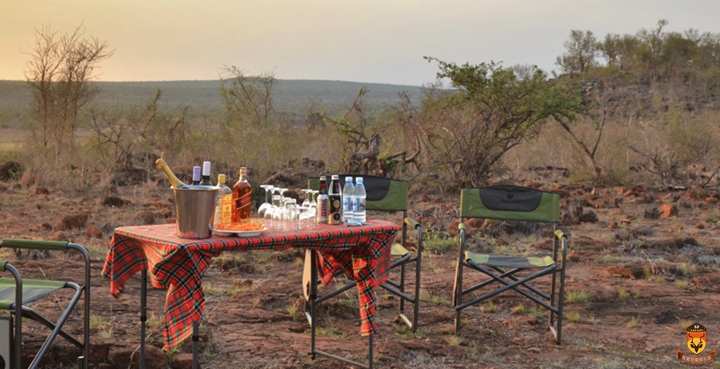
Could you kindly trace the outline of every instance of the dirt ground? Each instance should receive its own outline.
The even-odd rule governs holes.
[[[562,229],[568,235],[572,251],[568,258],[566,309],[562,343],[556,346],[545,324],[548,314],[517,293],[506,292],[481,305],[466,309],[459,339],[453,333],[454,310],[450,304],[456,256],[458,200],[414,188],[411,202],[412,216],[423,224],[428,235],[422,269],[419,329],[414,333],[395,323],[397,300],[382,290],[378,294],[378,319],[380,331],[374,342],[377,368],[670,368],[686,366],[676,358],[676,349],[689,353],[685,346],[686,326],[700,322],[709,330],[706,354],[720,346],[720,271],[720,245],[717,234],[720,190],[692,189],[656,189],[643,187],[598,189],[564,186],[552,187],[526,183],[562,192]],[[116,226],[163,223],[174,216],[170,193],[162,184],[152,183],[79,192],[60,188],[50,188],[0,181],[0,238],[67,239],[88,246],[92,257],[92,368],[137,368],[139,336],[139,274],[131,279],[119,299],[111,297],[108,283],[100,274],[112,232]],[[207,302],[201,326],[201,368],[340,368],[349,366],[323,357],[313,361],[306,355],[310,348],[309,326],[304,318],[301,286],[303,250],[226,254],[214,259],[203,280]],[[362,362],[368,339],[359,336],[357,292],[353,290],[321,306],[318,348]],[[478,224],[479,230],[493,237],[471,239],[475,246],[491,252],[533,254],[545,253],[549,244],[541,239],[542,231]],[[189,340],[174,352],[163,352],[160,326],[166,291],[149,289],[149,329],[148,368],[190,368],[191,351]],[[14,254],[11,250],[0,250],[0,255],[21,269],[27,278],[80,278],[80,261],[69,255]],[[79,352],[59,337],[45,364],[47,368],[72,367]],[[26,357],[42,343],[44,328],[28,321],[24,349]],[[33,308],[55,318],[59,297],[36,302]],[[80,337],[80,310],[71,317],[70,332]],[[61,221],[65,215],[87,214],[79,225]],[[507,242],[519,244],[517,248],[506,246]],[[469,276],[465,279],[479,280],[479,276]],[[547,286],[547,279],[537,284]]]

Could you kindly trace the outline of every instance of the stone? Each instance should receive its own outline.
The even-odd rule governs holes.
[[[646,210],[644,211],[644,215],[643,215],[645,219],[658,219],[660,216],[661,215],[661,211],[656,208],[652,208],[648,210]]]
[[[85,227],[90,214],[75,214],[73,215],[65,215],[61,220],[60,229],[63,230],[77,229],[81,229]]]
[[[708,197],[708,193],[707,192],[704,188],[700,187],[694,187],[687,190],[686,195],[690,198],[694,200],[699,200],[704,199]]]
[[[587,201],[588,206],[592,207],[596,209],[605,207],[606,205],[606,201],[603,199],[598,198],[596,199],[591,199]]]
[[[677,216],[678,214],[678,210],[677,206],[669,204],[663,204],[660,210],[660,213],[661,217],[666,217]]]
[[[64,232],[60,231],[56,231],[50,236],[50,240],[53,241],[69,241],[69,239],[67,235]]]
[[[574,262],[579,262],[580,260],[580,254],[575,250],[571,250],[567,255],[567,259]]]
[[[484,219],[476,218],[469,218],[471,219],[466,219],[466,225],[474,228],[478,228],[482,227],[484,223]]]
[[[191,353],[180,353],[172,357],[170,367],[173,369],[192,369],[192,364],[193,358]]]
[[[103,205],[111,207],[121,207],[127,203],[127,201],[115,196],[107,196],[103,201]]]
[[[517,240],[513,237],[509,235],[505,234],[495,239],[495,244],[499,246],[504,246],[511,245],[517,242]]]
[[[14,161],[7,161],[0,165],[0,181],[5,181],[21,179],[20,178],[23,171],[22,165],[18,162]]]
[[[103,233],[102,229],[95,225],[91,225],[85,230],[85,234],[87,238],[95,238],[102,239],[103,237]]]
[[[142,219],[141,221],[143,225],[150,225],[155,224],[155,217],[152,213],[148,212],[142,215]]]
[[[598,221],[598,217],[596,213],[592,211],[585,211],[579,218],[580,221],[584,223],[594,223]]]
[[[447,227],[448,231],[452,232],[452,233],[456,234],[459,232],[459,228],[458,227],[460,223],[460,219],[455,219],[449,223]]]

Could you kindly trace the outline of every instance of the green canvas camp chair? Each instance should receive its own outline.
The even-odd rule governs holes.
[[[54,340],[59,335],[83,350],[83,356],[79,356],[79,368],[88,369],[89,347],[90,276],[90,261],[88,253],[82,246],[73,243],[58,241],[40,241],[13,239],[5,239],[0,243],[0,247],[20,249],[49,250],[64,251],[71,249],[79,251],[85,259],[84,280],[82,286],[72,282],[47,280],[22,279],[19,271],[6,261],[0,261],[0,272],[9,272],[13,278],[0,278],[0,309],[8,311],[15,317],[14,321],[6,320],[7,335],[14,329],[11,340],[0,336],[0,354],[4,351],[11,351],[4,360],[6,367],[20,369],[21,365],[22,330],[24,318],[29,318],[46,326],[51,332],[35,356],[28,368],[36,368]],[[54,324],[25,305],[63,288],[68,288],[74,290],[74,294],[66,306],[57,322]],[[84,292],[85,296],[83,312],[84,324],[82,342],[61,329],[80,299]]]
[[[478,188],[466,188],[461,191],[460,224],[460,244],[453,293],[453,301],[456,312],[455,331],[459,336],[462,310],[505,291],[514,290],[549,310],[549,326],[558,344],[560,344],[563,313],[565,263],[568,246],[567,238],[557,227],[559,220],[559,195],[530,188],[504,185]],[[465,222],[467,218],[477,218],[524,222],[549,223],[553,225],[553,250],[551,255],[537,256],[506,256],[481,254],[466,250],[466,242],[468,238]],[[465,267],[485,274],[491,278],[463,290],[463,271]],[[535,279],[549,274],[551,278],[549,294],[530,284]],[[463,301],[463,297],[484,287],[500,284],[498,287],[466,302]]]
[[[340,174],[342,189],[346,177],[363,177],[364,185],[366,192],[366,210],[391,213],[399,213],[402,217],[402,230],[400,243],[393,244],[391,251],[394,259],[391,265],[391,276],[380,286],[399,298],[398,311],[398,318],[414,331],[418,328],[420,275],[422,256],[422,227],[414,220],[408,217],[408,182],[406,181],[374,176],[349,174]],[[314,333],[315,325],[314,306],[340,294],[352,288],[356,288],[356,283],[352,281],[339,288],[320,297],[316,295],[317,280],[311,251],[307,249],[304,266],[303,285],[306,302],[306,316],[311,326],[314,348]],[[417,234],[417,249],[414,253],[406,248],[408,226],[416,230]],[[406,278],[407,266],[415,263],[414,274],[415,283],[411,295],[406,292]],[[319,178],[314,177],[309,179],[309,189],[319,189]],[[405,311],[406,302],[413,305],[412,319],[408,318]],[[371,341],[369,351],[370,363],[372,363],[372,354],[373,346]],[[399,274],[393,279],[392,270],[399,268]]]

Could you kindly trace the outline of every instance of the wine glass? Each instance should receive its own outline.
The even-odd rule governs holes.
[[[285,193],[288,189],[289,188],[284,188],[276,187],[274,189],[281,197],[281,201],[284,197],[284,191]],[[285,202],[281,203],[284,204],[284,203]]]
[[[310,193],[310,198],[309,211],[312,217],[316,216],[317,210],[317,203],[316,198],[320,191],[316,190],[311,190]]]
[[[304,199],[301,205],[301,206],[308,207],[310,206],[310,202],[309,197],[311,193],[314,190],[310,189],[304,189],[300,190],[304,193]]]
[[[271,194],[274,187],[273,185],[264,184],[259,186],[265,190],[265,201],[258,209],[258,213],[261,218],[264,217],[265,213],[267,209],[272,207],[272,204],[270,203],[271,199]]]
[[[273,228],[277,226],[277,217],[282,213],[280,207],[281,200],[281,196],[273,194],[278,189],[274,188],[270,190],[271,194],[271,202],[270,207],[266,209],[265,214],[265,219],[270,219],[272,224]]]

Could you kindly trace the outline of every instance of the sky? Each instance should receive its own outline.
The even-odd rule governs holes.
[[[695,30],[720,34],[720,1],[716,0],[251,0],[0,0],[0,80],[23,80],[25,66],[38,29],[47,26],[61,33],[70,33],[82,25],[86,35],[105,41],[115,50],[114,55],[101,63],[96,79],[102,81],[218,80],[225,66],[236,66],[247,75],[273,73],[277,79],[335,80],[420,86],[434,81],[438,66],[423,59],[425,55],[458,64],[496,61],[505,66],[536,65],[547,72],[558,69],[554,60],[565,51],[563,44],[572,30],[592,31],[599,39],[608,34],[634,34],[641,29],[654,29],[660,19],[669,20],[668,31]]]

